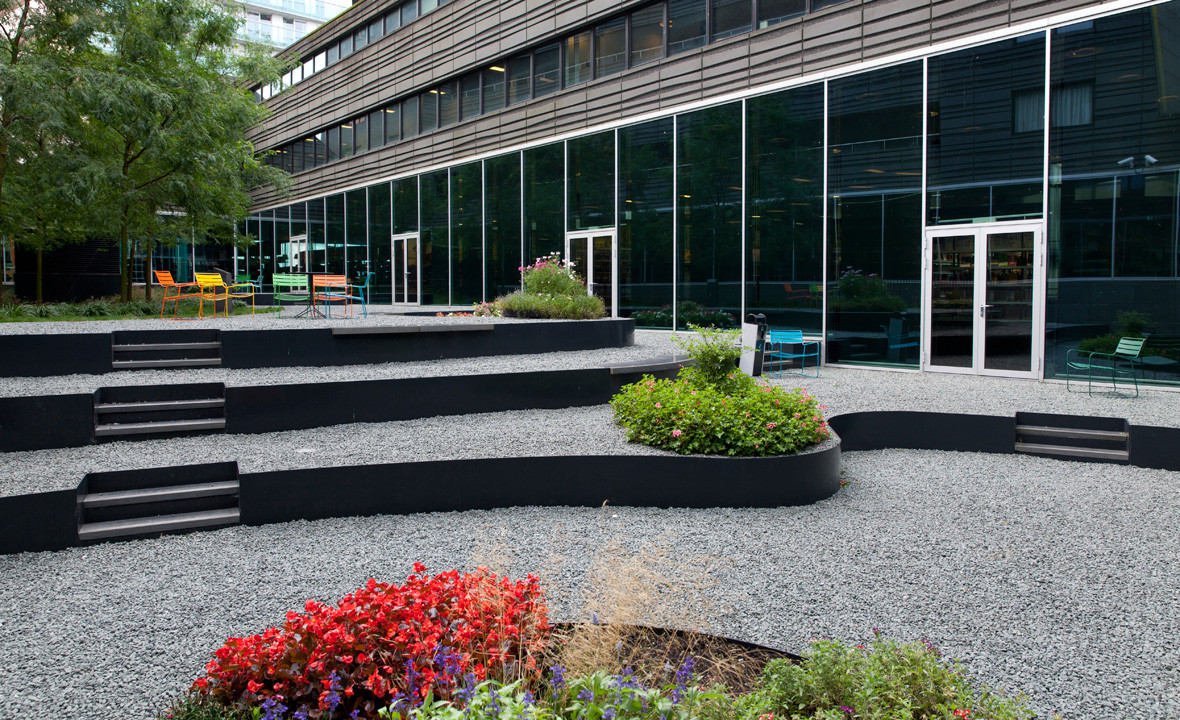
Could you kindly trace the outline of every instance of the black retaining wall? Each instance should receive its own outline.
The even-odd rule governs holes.
[[[1163,427],[1131,425],[1129,429],[1129,464],[1140,467],[1180,471],[1180,429]]]
[[[0,398],[0,452],[20,451],[83,446],[94,443],[94,394],[83,394]]]
[[[77,492],[73,490],[0,497],[0,553],[34,552],[64,549],[78,544],[77,527]]]
[[[100,374],[112,371],[112,337],[111,333],[86,334],[0,335],[0,377],[42,377],[71,374]]]
[[[763,458],[737,458],[682,456],[566,456],[456,460],[307,469],[239,475],[241,522],[249,525],[350,516],[458,511],[523,506],[601,506],[604,502],[625,506],[670,507],[772,507],[813,503],[833,495],[840,487],[840,448],[838,442],[823,450],[800,455]]]
[[[844,451],[874,450],[892,448],[978,452],[1009,454],[1014,453],[1016,420],[1014,416],[1009,417],[909,411],[867,411],[838,415],[829,419],[829,424],[842,439]]]

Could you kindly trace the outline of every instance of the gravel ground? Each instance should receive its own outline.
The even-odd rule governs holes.
[[[501,567],[515,575],[542,570],[556,619],[576,618],[586,571],[613,541],[631,550],[658,547],[697,576],[711,566],[712,630],[798,652],[810,637],[830,636],[864,642],[874,628],[903,639],[928,638],[984,682],[1027,694],[1041,718],[1056,710],[1076,719],[1137,718],[1163,720],[1180,718],[1180,509],[1174,473],[1023,457],[908,451],[846,454],[848,486],[832,498],[809,507],[748,510],[514,508],[507,510],[299,522],[0,558],[0,654],[0,707],[5,718],[143,718],[187,686],[227,636],[259,632],[311,598],[333,602],[369,578],[402,579],[416,560],[436,569],[473,567],[476,557],[502,556]]]
[[[614,540],[633,550],[656,545],[694,570],[711,566],[714,631],[799,652],[811,636],[866,640],[874,627],[902,639],[929,638],[987,683],[1026,693],[1039,716],[1059,711],[1071,719],[1137,718],[1170,720],[1180,717],[1180,493],[1176,473],[1027,457],[892,450],[843,456],[850,485],[830,499],[809,507],[747,510],[517,508],[497,511],[338,519],[245,528],[44,553],[0,556],[0,677],[0,718],[40,718],[48,706],[68,718],[146,717],[189,684],[225,637],[258,632],[310,598],[333,602],[371,576],[396,581],[418,560],[435,569],[474,566],[473,556],[503,555],[512,574],[543,571],[557,620],[575,618],[586,571]],[[603,407],[505,413],[325,428],[311,431],[108,444],[63,450],[0,454],[0,493],[74,486],[87,469],[154,466],[236,459],[244,471],[371,462],[513,455],[653,452],[626,444]],[[1056,383],[825,368],[818,379],[780,381],[806,387],[829,406],[828,415],[866,409],[915,409],[1000,414],[1030,410],[1125,417],[1142,424],[1180,426],[1177,394],[1152,390],[1136,401],[1069,395]],[[490,371],[574,367],[608,364],[591,353],[556,354],[383,368],[378,372],[424,375]],[[631,359],[667,354],[667,333],[639,333],[636,348],[607,351]],[[246,381],[236,372],[230,382],[291,382],[307,369],[286,369]]]

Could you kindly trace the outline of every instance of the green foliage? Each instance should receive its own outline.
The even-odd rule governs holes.
[[[840,311],[877,311],[900,312],[907,309],[906,303],[902,298],[892,294],[884,280],[874,274],[865,275],[860,270],[849,267],[842,272],[838,281],[837,292],[829,301],[830,307]]]
[[[561,259],[560,253],[552,253],[551,255],[538,259],[533,265],[522,268],[522,282],[523,292],[527,294],[543,294],[559,296],[573,296],[586,295],[587,291],[584,283],[574,270],[572,261]]]
[[[561,295],[533,294],[517,292],[495,299],[494,308],[504,317],[557,319],[596,319],[606,316],[605,305],[600,297],[585,295]]]
[[[738,700],[739,716],[751,720],[771,714],[777,720],[846,720],[851,717],[861,720],[944,719],[1011,720],[1032,718],[1022,698],[1011,699],[971,683],[958,663],[945,661],[933,645],[917,643],[904,643],[882,639],[879,634],[869,646],[851,646],[835,640],[814,640],[805,662],[797,665],[781,660],[771,661],[764,670],[761,689]]]
[[[158,720],[256,720],[258,716],[257,712],[247,709],[232,707],[217,699],[203,694],[189,692],[177,699],[164,711],[157,716]]]
[[[718,310],[705,309],[698,303],[688,300],[684,300],[677,303],[677,314],[682,326],[710,327],[719,328],[733,328],[737,326],[737,322],[734,316],[729,313]],[[648,327],[673,327],[673,321],[671,305],[665,305],[658,309],[635,312],[632,317],[637,326]]]
[[[28,303],[0,305],[0,322],[39,321],[66,321],[159,318],[160,312],[160,302],[143,300],[121,301],[109,299],[100,299],[79,303],[46,303],[38,304]],[[187,299],[179,301],[178,317],[198,317],[198,301]],[[240,301],[235,301],[230,311],[233,315],[250,313],[250,307]],[[165,319],[172,316],[171,304],[166,312]],[[256,312],[273,312],[271,308],[261,308]]]
[[[687,337],[673,335],[673,340],[680,349],[695,362],[695,368],[703,382],[716,386],[723,392],[732,392],[738,387],[734,385],[735,378],[746,376],[735,374],[734,370],[742,352],[742,348],[739,343],[740,333],[736,330],[723,330],[694,326],[690,326],[696,333]]]
[[[705,379],[699,372],[683,372],[676,380],[656,380],[650,376],[627,386],[610,401],[616,422],[626,428],[627,440],[684,454],[747,456],[764,456],[796,453],[827,438],[830,432],[816,401],[802,390],[788,390],[757,382],[735,370],[726,380],[731,391],[727,393]]]
[[[1085,352],[1114,353],[1122,337],[1143,337],[1154,328],[1156,324],[1149,314],[1136,311],[1126,311],[1118,313],[1114,333],[1099,336],[1082,340],[1078,345],[1077,350]],[[1146,357],[1154,356],[1165,357],[1175,360],[1180,360],[1180,353],[1170,348],[1153,347],[1150,341],[1142,348],[1141,356]]]

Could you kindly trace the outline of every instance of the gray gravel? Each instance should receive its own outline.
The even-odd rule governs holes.
[[[190,683],[226,636],[259,632],[311,598],[333,602],[369,578],[402,579],[416,560],[436,569],[473,567],[473,555],[502,554],[512,574],[543,571],[556,619],[574,618],[586,570],[603,547],[616,540],[632,550],[661,545],[695,572],[707,563],[714,568],[712,630],[800,652],[808,638],[830,636],[863,642],[875,626],[891,637],[932,640],[984,682],[1028,694],[1041,717],[1056,709],[1077,720],[1116,718],[1173,719],[1180,715],[1180,505],[1174,473],[1023,457],[908,451],[846,454],[847,487],[830,499],[809,507],[749,510],[515,508],[510,510],[299,522],[0,558],[0,709],[9,718],[69,717],[77,720],[145,717]]]
[[[844,455],[849,486],[827,501],[803,508],[728,510],[517,508],[509,510],[301,522],[0,558],[0,718],[44,718],[46,705],[68,718],[146,717],[187,686],[226,636],[259,632],[311,598],[332,602],[370,577],[402,579],[416,560],[436,569],[470,566],[491,547],[506,555],[511,573],[543,572],[557,620],[575,618],[586,572],[602,548],[617,539],[633,550],[659,542],[692,567],[713,566],[714,631],[800,652],[810,637],[832,636],[862,642],[875,626],[892,637],[932,640],[984,682],[1027,693],[1040,716],[1061,710],[1067,718],[1180,718],[1180,504],[1177,473],[1026,457],[894,450]],[[90,468],[141,467],[237,459],[243,471],[373,462],[514,455],[654,452],[625,444],[606,407],[533,411],[323,428],[310,431],[111,444],[63,450],[0,454],[0,493],[74,486]],[[1136,401],[1069,395],[1061,384],[826,368],[818,379],[778,381],[806,387],[829,406],[828,415],[867,409],[914,409],[1005,414],[1023,410],[1117,416],[1152,425],[1180,426],[1175,393],[1152,390]],[[667,333],[640,333],[636,348],[656,356],[667,352]],[[570,357],[543,367],[605,365],[582,354],[551,354]],[[456,366],[417,364],[411,375],[464,373]],[[514,369],[533,369],[551,356],[508,358]],[[494,359],[479,359],[471,372],[488,372]]]

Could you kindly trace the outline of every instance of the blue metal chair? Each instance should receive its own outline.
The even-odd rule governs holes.
[[[819,377],[819,341],[805,341],[801,330],[774,330],[767,333],[763,348],[763,360],[762,371],[764,376],[771,377],[793,374],[808,376],[806,370],[808,358],[814,358],[814,377]]]
[[[1145,338],[1122,337],[1113,353],[1092,352],[1073,349],[1067,351],[1066,359],[1067,365],[1067,392],[1073,392],[1070,386],[1070,380],[1075,371],[1085,372],[1087,383],[1087,394],[1091,396],[1095,372],[1099,375],[1099,382],[1104,381],[1109,376],[1113,395],[1124,397],[1138,397],[1137,370],[1141,361],[1139,356],[1146,341]],[[1130,377],[1134,385],[1135,392],[1134,396],[1118,392],[1117,379],[1121,377]]]

